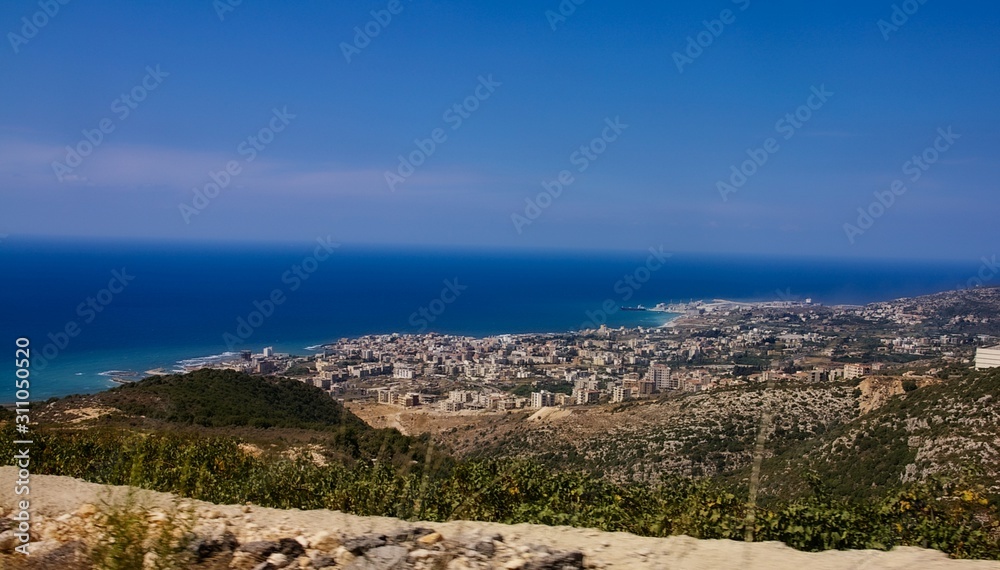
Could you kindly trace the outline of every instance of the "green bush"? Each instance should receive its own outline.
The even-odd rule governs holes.
[[[267,460],[244,453],[235,439],[171,434],[144,434],[111,429],[65,432],[42,429],[35,431],[34,473],[66,475],[104,484],[126,484],[229,505],[246,502],[275,508],[332,509],[358,514],[436,521],[455,519],[579,526],[651,536],[684,534],[699,538],[744,539],[748,527],[748,491],[707,480],[666,477],[658,485],[616,484],[577,472],[554,472],[529,461],[487,460],[450,464],[430,453],[422,461],[395,468],[384,456],[348,465],[338,463],[322,466],[303,460]],[[754,540],[777,540],[803,550],[851,548],[887,549],[901,544],[935,548],[962,558],[1000,558],[1000,519],[996,505],[986,498],[983,491],[960,482],[933,481],[878,498],[854,501],[834,499],[814,475],[812,495],[786,503],[776,499],[754,510]],[[9,423],[0,430],[0,454],[13,457],[14,428]]]

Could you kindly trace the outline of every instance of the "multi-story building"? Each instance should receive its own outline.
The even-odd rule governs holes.
[[[632,389],[621,386],[615,386],[612,390],[612,394],[611,403],[619,403],[623,402],[632,398]]]
[[[655,363],[650,366],[648,375],[648,379],[654,382],[657,390],[662,391],[670,389],[677,389],[676,383],[671,384],[672,377],[670,367],[663,364]]]
[[[579,405],[598,403],[600,398],[601,392],[598,390],[578,390],[576,393],[576,404]]]
[[[391,388],[382,388],[377,390],[377,400],[379,404],[395,404],[395,399],[397,394],[395,390]]]
[[[824,382],[829,379],[829,375],[826,370],[815,369],[807,372],[809,382]]]
[[[532,392],[530,400],[530,407],[535,408],[550,407],[555,406],[555,394],[548,391],[543,390],[539,392]]]
[[[397,364],[393,366],[393,378],[400,379],[414,379],[415,374],[414,368],[403,365]]]
[[[844,367],[844,379],[849,380],[861,377],[871,373],[872,369],[871,365],[867,364],[846,364]]]

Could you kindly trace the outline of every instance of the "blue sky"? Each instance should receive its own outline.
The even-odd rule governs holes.
[[[242,2],[221,14],[213,1],[52,3],[59,11],[45,17],[38,1],[10,0],[0,8],[0,73],[0,193],[0,234],[212,241],[309,241],[328,234],[343,242],[515,248],[634,249],[663,245],[673,251],[864,257],[928,257],[970,260],[997,253],[1000,162],[1000,5],[989,2],[897,1],[896,30],[878,24],[893,19],[894,2],[766,2],[755,0],[696,2],[563,2],[564,19],[553,18],[561,2],[368,1],[364,2]],[[747,150],[768,157],[733,193],[719,188],[748,158]],[[109,130],[77,167],[68,167],[66,145],[88,151],[84,132],[102,128]],[[233,172],[216,197],[198,202],[194,188],[204,189],[229,166]],[[400,176],[399,155],[423,160],[402,183],[388,184],[386,172]],[[788,140],[779,120],[798,111],[806,119]],[[564,171],[573,178],[555,197],[538,195]],[[935,159],[913,181],[911,157],[925,153]],[[440,141],[426,157],[415,141],[435,138]],[[391,7],[398,12],[384,25],[371,20]],[[120,96],[133,90],[145,99],[128,105]],[[366,44],[353,28],[378,31]],[[892,182],[905,182],[905,191],[892,195]],[[859,221],[859,207],[878,216]],[[684,53],[700,33],[703,45]],[[775,152],[758,151],[774,138]],[[939,139],[949,128],[958,138]]]

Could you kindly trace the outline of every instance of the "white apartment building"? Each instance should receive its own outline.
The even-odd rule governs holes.
[[[548,391],[543,390],[539,392],[532,392],[530,400],[530,407],[535,408],[550,407],[555,406],[555,394]]]
[[[611,403],[619,403],[623,402],[632,398],[632,389],[619,386],[615,386],[612,390],[612,394]]]

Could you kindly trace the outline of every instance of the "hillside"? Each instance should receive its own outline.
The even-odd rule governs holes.
[[[238,438],[259,453],[303,455],[321,462],[381,458],[404,464],[425,456],[426,441],[404,436],[394,429],[374,429],[318,388],[291,379],[262,377],[225,370],[204,369],[187,374],[152,377],[92,395],[73,396],[49,402],[35,411],[35,419],[48,430],[73,432],[82,428],[110,431],[124,429],[161,435],[174,434],[195,438],[206,437]]]
[[[426,431],[461,458],[505,457],[528,458],[557,469],[583,470],[618,482],[657,482],[665,474],[700,477],[724,474],[742,469],[750,464],[763,410],[768,408],[774,415],[774,429],[768,443],[768,453],[778,452],[819,436],[859,415],[852,385],[808,385],[780,383],[767,390],[763,385],[696,393],[672,395],[656,400],[604,405],[482,416],[438,416],[416,412],[399,414],[398,419],[411,434]],[[369,419],[373,411],[358,410]]]
[[[772,415],[761,451],[763,462],[760,491],[766,495],[797,496],[812,493],[811,473],[836,495],[862,498],[940,475],[959,476],[984,487],[985,494],[1000,493],[1000,371],[969,372],[943,380],[935,378],[914,381],[909,392],[903,388],[906,377],[869,377],[857,388],[849,384],[795,384],[753,385],[704,393],[673,395],[654,401],[565,408],[503,414],[438,415],[415,411],[397,412],[391,420],[411,433],[427,432],[461,458],[507,457],[532,459],[557,470],[582,470],[614,481],[655,483],[665,475],[707,477],[746,486],[764,411]],[[383,407],[359,406],[354,409],[371,422],[387,421],[377,414]]]
[[[765,486],[786,487],[795,473],[816,472],[833,493],[842,496],[865,496],[880,488],[892,487],[941,475],[954,477],[963,475],[983,486],[987,494],[1000,495],[1000,369],[984,372],[970,372],[963,376],[893,396],[882,406],[815,439],[775,457],[765,464]]]
[[[855,391],[848,385],[784,385],[748,387],[619,406],[595,406],[528,419],[525,414],[492,415],[509,430],[503,434],[471,436],[480,449],[453,461],[437,437],[410,438],[392,429],[368,428],[319,390],[285,381],[225,373],[153,379],[94,396],[78,396],[49,403],[38,410],[42,422],[33,431],[32,475],[67,475],[103,484],[128,484],[218,503],[245,503],[278,508],[331,509],[349,513],[435,521],[465,520],[575,526],[661,537],[682,534],[696,537],[781,542],[802,550],[888,548],[907,545],[930,546],[961,558],[1000,558],[1000,516],[993,501],[967,479],[948,482],[887,481],[862,501],[822,491],[804,470],[790,474],[810,485],[787,494],[772,475],[793,467],[784,459],[867,420],[891,427],[908,422],[892,398],[875,413],[857,418]],[[997,374],[977,374],[950,386],[955,403],[926,386],[906,395],[912,405],[919,393],[929,404],[937,400],[943,413],[960,409],[976,420],[961,424],[988,431],[996,418],[967,403],[988,404],[985,393],[994,388]],[[756,505],[746,486],[748,465],[756,454],[754,442],[764,410],[773,414],[773,435],[761,451],[774,459],[766,463],[762,501]],[[11,422],[0,422],[0,454],[13,458],[15,433]],[[584,453],[557,455],[560,446],[574,441]],[[189,404],[198,414],[176,414],[178,402]],[[715,471],[699,472],[684,472],[692,465],[716,466]],[[232,396],[246,408],[246,413],[221,401]],[[848,465],[830,460],[830,477]],[[287,395],[289,401],[270,406],[261,403]],[[300,427],[248,427],[254,425],[316,426],[313,430]],[[882,473],[858,473],[862,483]],[[449,426],[451,437],[469,437]],[[304,410],[300,421],[291,415],[294,409]]]
[[[235,426],[298,428],[320,430],[361,429],[367,425],[319,389],[298,381],[284,378],[267,378],[226,370],[202,369],[188,374],[150,377],[138,382],[126,384],[96,395],[96,403],[120,410],[124,414],[150,417],[178,423],[195,424],[208,427]]]

